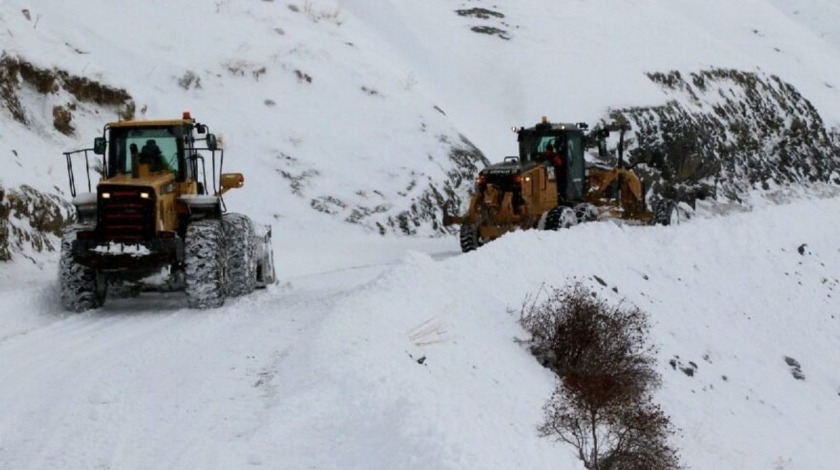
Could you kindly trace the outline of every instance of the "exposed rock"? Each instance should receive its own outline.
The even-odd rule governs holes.
[[[30,249],[37,252],[48,251],[53,251],[57,249],[53,237],[59,237],[65,225],[72,220],[74,213],[74,207],[56,195],[46,194],[25,185],[17,189],[6,190],[0,187],[0,261],[9,261],[15,253],[23,253]]]
[[[817,182],[840,183],[840,140],[836,129],[828,130],[814,106],[790,84],[775,76],[735,70],[713,69],[684,76],[678,71],[648,74],[649,78],[660,85],[673,99],[662,106],[621,109],[612,112],[610,118],[630,122],[635,134],[628,147],[628,161],[638,163],[637,170],[655,192],[691,203],[697,198],[723,196],[738,201],[751,189],[768,189],[774,185]]]
[[[443,142],[450,143],[449,159],[452,165],[448,171],[446,180],[441,183],[429,182],[428,186],[418,198],[413,200],[410,209],[388,217],[386,224],[387,228],[409,235],[417,233],[419,227],[425,224],[431,224],[432,229],[438,233],[444,233],[448,230],[442,225],[441,214],[441,208],[445,206],[452,208],[452,213],[460,213],[462,204],[468,204],[466,197],[466,191],[472,188],[474,178],[480,169],[489,164],[482,152],[461,134],[460,142],[452,143],[444,136],[440,137]],[[385,233],[385,228],[382,224],[378,224],[381,233]]]
[[[71,102],[53,106],[53,122],[56,129],[65,134],[72,133],[73,129],[70,122],[77,103],[88,103],[100,106],[109,106],[118,108],[122,119],[129,119],[134,116],[135,103],[126,90],[109,86],[87,78],[72,75],[66,71],[55,68],[50,69],[40,68],[22,58],[12,57],[4,53],[0,57],[0,101],[16,121],[28,126],[30,120],[20,99],[20,93],[25,85],[41,95],[56,95],[62,91],[69,95]]]

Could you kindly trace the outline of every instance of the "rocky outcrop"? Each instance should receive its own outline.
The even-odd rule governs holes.
[[[386,227],[408,235],[417,233],[418,229],[425,224],[431,224],[432,229],[439,234],[448,231],[442,224],[442,207],[451,206],[458,210],[470,201],[464,199],[468,190],[472,189],[475,177],[481,169],[489,163],[481,151],[463,136],[459,136],[461,141],[454,143],[450,142],[445,137],[441,137],[443,141],[451,145],[449,153],[449,160],[452,164],[446,174],[446,179],[441,182],[427,181],[427,187],[420,196],[412,200],[410,208],[395,215],[389,216],[385,225],[377,224],[381,233],[385,233]]]
[[[368,187],[356,189],[352,198],[336,194],[322,195],[310,199],[309,204],[313,209],[335,216],[342,217],[345,222],[356,224],[375,230],[384,235],[390,233],[409,235],[423,234],[427,235],[448,233],[452,230],[442,226],[442,208],[446,206],[458,210],[468,202],[469,194],[478,171],[489,163],[481,151],[462,135],[458,136],[456,141],[442,134],[436,138],[448,150],[445,156],[427,155],[429,162],[429,171],[423,168],[407,169],[403,167],[394,169],[393,173],[405,181],[399,189],[389,188],[389,193]],[[287,180],[294,195],[304,196],[309,181],[321,175],[317,170],[302,168],[303,164],[290,156],[286,156],[287,165],[294,170],[284,170],[279,173]],[[446,173],[444,178],[434,177],[429,173],[440,168]]]
[[[6,189],[0,186],[0,261],[8,261],[18,254],[25,256],[29,252],[55,251],[57,247],[57,240],[66,224],[71,221],[74,213],[74,207],[57,196],[40,192],[25,185],[15,189]]]
[[[30,117],[27,112],[27,108],[21,100],[21,93],[24,87],[34,90],[38,95],[50,97],[51,114],[53,127],[58,131],[67,135],[72,134],[75,130],[72,123],[73,113],[80,103],[117,108],[122,119],[129,119],[134,116],[135,102],[126,90],[112,87],[90,79],[73,75],[66,71],[55,68],[49,69],[41,68],[22,58],[10,56],[4,53],[0,58],[0,105],[6,108],[14,119],[24,125],[30,125]]]
[[[775,186],[821,182],[840,183],[840,141],[837,129],[829,130],[813,105],[790,84],[775,76],[735,70],[715,69],[684,75],[676,71],[647,75],[673,98],[661,106],[616,109],[611,114],[609,119],[630,122],[636,137],[629,143],[628,159],[645,178],[654,191],[691,202],[697,197],[718,195],[739,201],[750,189],[769,189]]]

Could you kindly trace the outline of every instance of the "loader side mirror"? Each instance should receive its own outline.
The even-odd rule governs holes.
[[[221,192],[223,193],[231,189],[235,189],[240,188],[244,186],[244,175],[240,173],[224,173],[220,176],[220,180]]]
[[[106,147],[106,139],[102,137],[95,137],[93,149],[95,155],[104,155]]]
[[[217,150],[218,146],[218,144],[217,139],[215,135],[211,133],[209,133],[206,138],[207,144],[207,148],[212,151],[213,151]]]

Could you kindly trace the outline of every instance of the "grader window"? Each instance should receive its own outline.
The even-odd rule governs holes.
[[[563,141],[562,137],[554,136],[543,136],[540,140],[538,144],[537,151],[539,153],[543,153],[547,151],[549,145],[551,145],[554,150],[559,152],[563,150]]]

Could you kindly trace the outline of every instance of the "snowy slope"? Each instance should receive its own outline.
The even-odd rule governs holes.
[[[832,469],[840,458],[837,427],[840,260],[840,203],[834,192],[797,191],[780,206],[755,198],[752,212],[701,218],[675,227],[632,227],[600,222],[557,233],[518,232],[463,256],[454,238],[385,237],[342,221],[350,210],[335,208],[333,216],[311,209],[312,200],[334,195],[351,207],[388,207],[378,218],[409,207],[425,182],[441,183],[451,145],[464,135],[492,160],[517,152],[510,125],[530,125],[544,113],[559,120],[593,121],[615,107],[656,104],[666,98],[644,72],[729,67],[775,74],[796,86],[814,104],[830,127],[838,127],[838,7],[819,0],[691,1],[414,1],[359,0],[166,2],[76,2],[6,0],[0,3],[0,42],[4,53],[127,89],[145,117],[176,117],[186,108],[225,139],[227,169],[244,171],[247,186],[230,194],[228,205],[274,227],[279,284],[206,313],[187,310],[180,294],[110,301],[99,311],[74,316],[61,311],[55,288],[56,254],[29,253],[0,268],[0,468],[33,469],[252,468],[582,468],[568,448],[535,436],[543,402],[550,396],[554,379],[513,340],[524,335],[516,323],[520,302],[541,287],[580,278],[610,300],[632,302],[651,314],[664,384],[657,397],[681,431],[674,441],[691,469]],[[52,131],[50,109],[69,97],[26,95],[32,126],[24,129],[0,105],[0,183],[68,195],[61,151],[88,146],[111,112],[85,105],[74,116],[77,134],[69,138]],[[505,16],[460,16],[455,9],[485,8]],[[785,357],[797,360],[805,380],[795,379]],[[473,26],[497,27],[503,36],[472,32]]]

